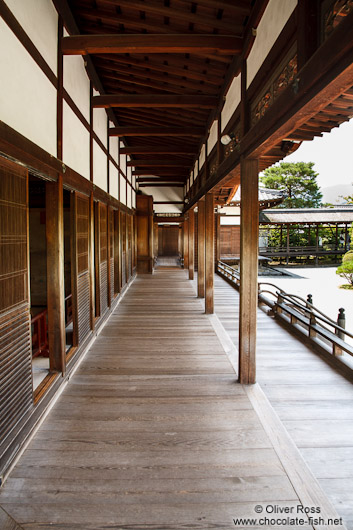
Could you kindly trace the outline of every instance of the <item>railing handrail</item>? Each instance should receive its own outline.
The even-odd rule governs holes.
[[[309,328],[309,332],[313,329],[313,325],[317,326],[318,323],[322,330],[322,335],[324,334],[324,330],[329,332],[338,338],[333,337],[331,340],[335,348],[339,346],[338,341],[340,334],[343,338],[345,335],[353,339],[353,333],[342,327],[310,302],[298,295],[287,293],[282,289],[276,285],[269,282],[258,282],[258,295],[268,294],[272,295],[275,299],[273,303],[275,309],[277,307],[286,312],[286,304],[288,308],[287,312],[294,318],[295,316],[290,310],[290,304],[297,311],[298,317],[301,315]],[[240,281],[240,273],[222,261],[217,261],[217,270],[222,272],[238,286]],[[346,351],[353,356],[353,349],[348,344]],[[262,286],[268,286],[274,288],[275,292],[268,289],[263,289]],[[334,331],[329,330],[326,326],[330,326]],[[315,329],[320,335],[320,330]],[[236,277],[236,282],[233,281]]]

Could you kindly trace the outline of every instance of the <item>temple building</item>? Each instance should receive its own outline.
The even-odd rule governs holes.
[[[298,506],[319,507],[327,528],[345,528],[343,519],[353,524],[349,495],[339,502],[332,484],[325,482],[320,457],[335,476],[335,487],[352,491],[353,474],[344,463],[353,444],[348,438],[326,442],[334,457],[306,452],[292,439],[280,418],[288,403],[277,413],[261,389],[263,361],[257,366],[256,347],[258,311],[259,173],[301,146],[353,117],[353,1],[345,0],[0,0],[0,480],[0,528],[93,530],[102,528],[199,529],[246,527],[237,518],[257,516],[255,527],[262,527],[255,505],[268,514],[267,505],[287,507],[299,528],[318,528],[307,513],[298,513]],[[221,249],[221,209],[233,204],[240,185],[240,278],[239,299],[216,273]],[[285,354],[295,354],[304,341],[261,324],[272,346],[281,342]],[[330,409],[335,420],[351,418],[351,383],[345,378],[336,395],[347,400],[340,409]],[[313,355],[310,374],[333,369]],[[275,360],[267,372],[276,376],[284,363]],[[338,385],[334,371],[322,379]],[[309,404],[307,420],[316,403]]]

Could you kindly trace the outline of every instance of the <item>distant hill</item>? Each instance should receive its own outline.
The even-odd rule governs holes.
[[[345,201],[339,196],[344,196],[353,195],[353,184],[338,184],[338,185],[322,188],[321,191],[323,195],[322,203],[343,204]]]

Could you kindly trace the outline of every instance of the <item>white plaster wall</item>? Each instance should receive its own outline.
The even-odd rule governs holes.
[[[199,165],[201,171],[203,165],[205,161],[205,146],[203,143],[203,145],[200,152],[199,161]]]
[[[129,208],[131,208],[132,205],[131,188],[128,184],[127,191],[127,201],[126,203]]]
[[[107,157],[95,140],[93,142],[93,181],[95,185],[99,186],[102,190],[107,191]]]
[[[211,127],[209,136],[208,141],[208,153],[212,153],[211,152],[213,148],[216,144],[217,143],[218,129],[218,121],[214,121]]]
[[[126,205],[126,182],[123,176],[120,175],[120,202]]]
[[[221,117],[221,123],[222,131],[224,130],[229,121],[240,102],[241,98],[241,74],[234,78],[230,86],[226,95],[226,100],[222,110]]]
[[[86,178],[90,179],[90,169],[89,165],[90,157],[90,149],[89,132],[83,125],[64,100],[63,113],[63,159],[64,163]]]
[[[136,194],[137,193],[133,192],[132,197],[132,208],[134,208],[135,210],[136,206]]]
[[[33,60],[2,19],[0,17],[0,70],[1,74],[0,93],[0,119],[20,133],[56,157],[56,90]]]
[[[109,148],[110,154],[117,164],[119,164],[119,142],[118,138],[114,137],[110,137],[109,144]]]
[[[50,0],[5,0],[7,5],[50,67],[55,74],[57,73],[57,42],[58,16],[53,4]]]
[[[253,46],[247,60],[247,87],[250,85],[255,76],[289,18],[297,5],[297,0],[270,0],[257,29],[257,35]]]
[[[94,131],[97,135],[106,148],[107,146],[107,115],[105,109],[97,108],[93,110],[93,127]]]
[[[64,56],[63,63],[63,83],[64,87],[79,109],[88,122],[90,118],[90,84],[87,76],[82,57],[76,56]]]
[[[176,188],[171,186],[165,187],[152,187],[148,187],[142,188],[142,193],[148,195],[152,195],[154,201],[182,201],[184,195],[183,188]],[[154,204],[153,206],[155,213],[180,213],[183,208],[182,204],[173,205],[173,204],[167,205],[169,204]]]
[[[118,170],[113,164],[112,162],[109,163],[110,179],[110,194],[119,201],[119,176],[120,174]]]
[[[126,160],[127,158],[125,154],[121,154],[120,156],[120,160],[119,165],[124,174],[126,175]],[[120,147],[123,147],[123,145],[121,141],[120,143]]]

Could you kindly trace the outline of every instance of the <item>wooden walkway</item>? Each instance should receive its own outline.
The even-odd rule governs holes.
[[[233,517],[255,517],[254,505],[297,506],[307,499],[311,483],[306,470],[297,463],[296,474],[303,477],[304,486],[295,486],[262,422],[271,420],[269,411],[259,414],[256,410],[256,395],[237,383],[233,369],[212,326],[183,270],[160,269],[152,276],[140,276],[135,280],[15,467],[0,494],[0,504],[25,529],[37,530],[62,529],[70,530],[123,529],[135,530],[228,529],[249,527],[234,524]],[[289,528],[313,528],[305,524]],[[262,411],[268,405],[262,400]]]
[[[257,369],[257,380],[267,397],[319,483],[334,505],[338,513],[343,516],[347,528],[353,530],[353,385],[331,367],[318,355],[263,311],[258,309]],[[238,317],[239,293],[221,277],[215,275],[215,312],[235,345],[238,345]]]

